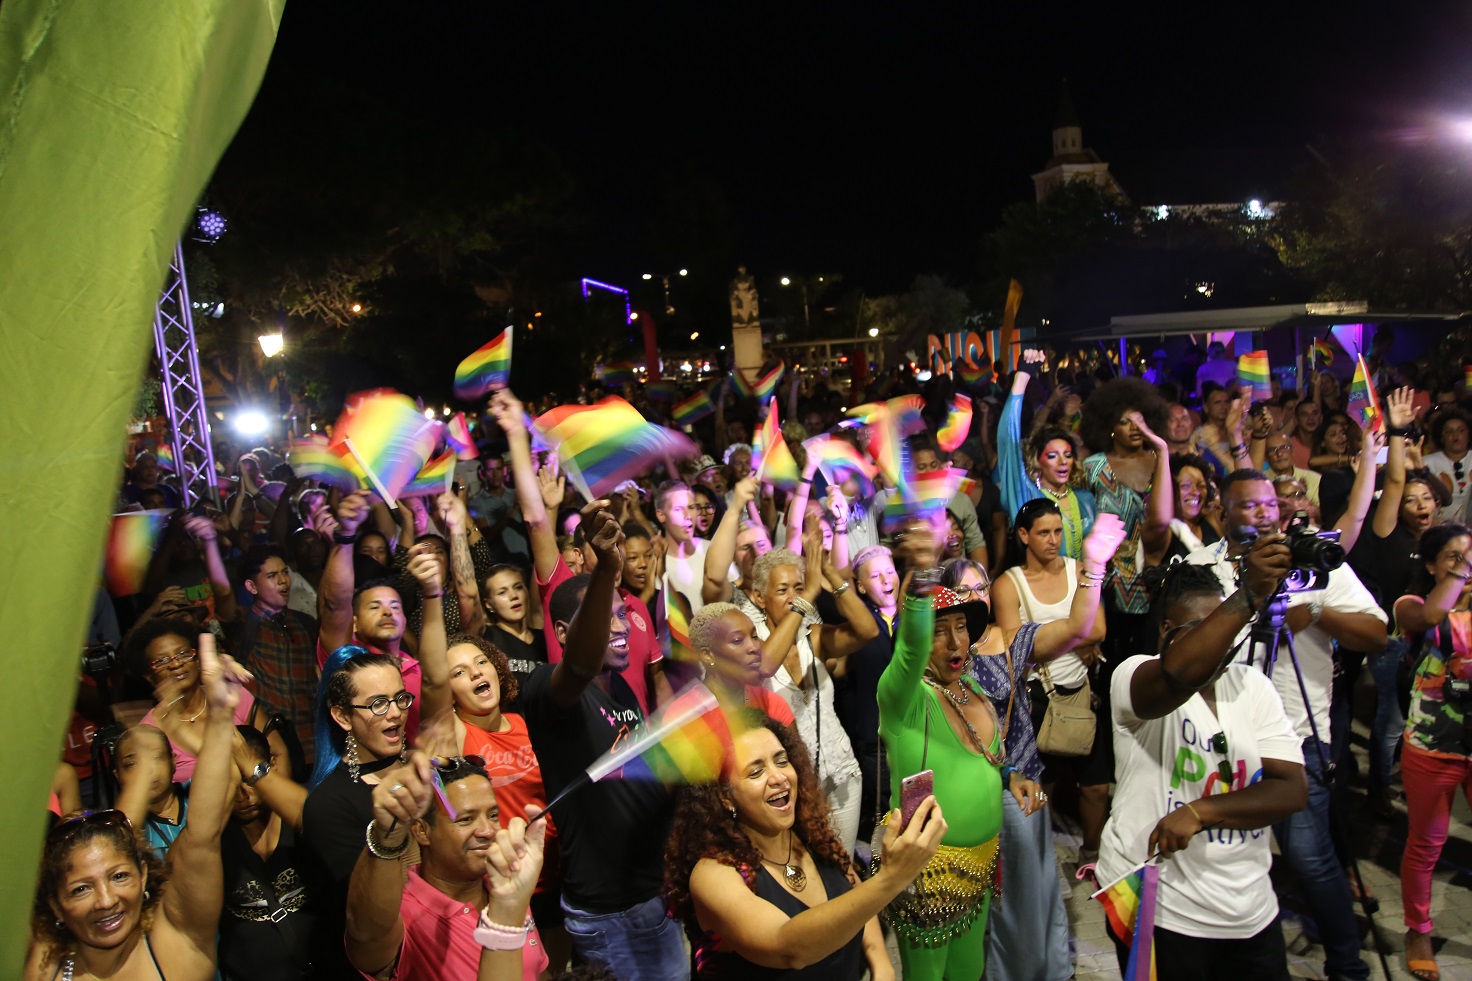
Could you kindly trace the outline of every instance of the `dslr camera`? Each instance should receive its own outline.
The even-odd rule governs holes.
[[[1285,529],[1286,543],[1292,555],[1292,568],[1283,583],[1284,592],[1291,593],[1321,590],[1328,585],[1328,574],[1344,564],[1347,555],[1340,542],[1340,531],[1314,530],[1310,525],[1308,512],[1298,510]]]
[[[87,675],[95,679],[109,677],[117,666],[119,659],[118,653],[112,644],[104,642],[100,644],[84,647],[82,654],[82,671]]]

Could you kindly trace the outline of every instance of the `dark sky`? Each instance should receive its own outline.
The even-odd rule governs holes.
[[[960,281],[974,272],[979,240],[1007,204],[1033,198],[1029,176],[1046,161],[1061,77],[1068,76],[1088,144],[1101,154],[1136,201],[1274,196],[1309,142],[1324,149],[1362,139],[1386,139],[1427,125],[1435,113],[1472,109],[1472,6],[1451,3],[1091,4],[1080,13],[1058,4],[905,4],[653,4],[325,3],[294,0],[287,9],[258,112],[304,111],[327,126],[371,128],[386,105],[452,126],[477,126],[531,137],[552,147],[578,183],[576,204],[588,217],[569,249],[587,274],[630,278],[658,263],[685,265],[683,257],[660,254],[649,220],[672,187],[713,187],[730,210],[732,263],[739,257],[759,275],[837,271],[873,290],[902,288],[916,273],[940,272]],[[271,125],[255,118],[248,138],[270,138]],[[290,165],[312,168],[309,154]]]

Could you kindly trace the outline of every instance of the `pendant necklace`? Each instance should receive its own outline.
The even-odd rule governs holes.
[[[789,830],[789,848],[786,859],[780,863],[762,856],[762,861],[772,865],[782,865],[784,877],[787,884],[793,891],[800,892],[804,890],[806,885],[806,875],[802,868],[791,864],[793,848],[793,832]]]

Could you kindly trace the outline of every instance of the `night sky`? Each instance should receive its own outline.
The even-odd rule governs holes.
[[[839,272],[872,292],[902,289],[916,273],[937,272],[961,282],[975,273],[979,241],[1006,205],[1033,197],[1030,175],[1046,162],[1061,78],[1068,77],[1086,137],[1137,203],[1275,198],[1310,144],[1327,153],[1356,141],[1401,139],[1460,109],[1472,116],[1472,10],[1467,4],[1094,4],[1081,14],[1056,4],[917,4],[889,12],[853,4],[518,5],[477,3],[288,3],[266,85],[239,141],[280,148],[283,165],[310,174],[318,159],[290,136],[305,125],[373,134],[351,165],[373,172],[372,142],[401,138],[382,118],[408,113],[447,130],[476,127],[549,146],[575,182],[580,223],[564,245],[568,265],[621,282],[690,262],[663,249],[650,221],[673,189],[722,203],[730,228],[724,261],[745,261],[757,275]]]

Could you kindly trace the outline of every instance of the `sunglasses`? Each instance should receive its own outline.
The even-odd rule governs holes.
[[[486,775],[486,760],[477,754],[453,757],[432,757],[430,761],[432,768],[432,783],[438,799],[452,821],[458,819],[458,812],[448,800],[445,790],[446,775],[460,775],[462,771]]]
[[[1231,764],[1228,755],[1229,751],[1227,739],[1224,732],[1219,732],[1210,739],[1211,750],[1224,756],[1223,760],[1218,764],[1217,773],[1226,787],[1230,788],[1233,775]]]
[[[366,704],[358,704],[350,703],[350,707],[369,710],[373,715],[382,717],[386,715],[391,705],[395,705],[402,711],[406,711],[414,704],[415,696],[407,691],[401,691],[396,696],[390,697],[381,695],[376,697]]]
[[[67,840],[88,826],[119,827],[126,829],[130,834],[134,831],[131,822],[123,811],[115,809],[87,811],[56,824],[49,832],[46,840],[48,845]]]

